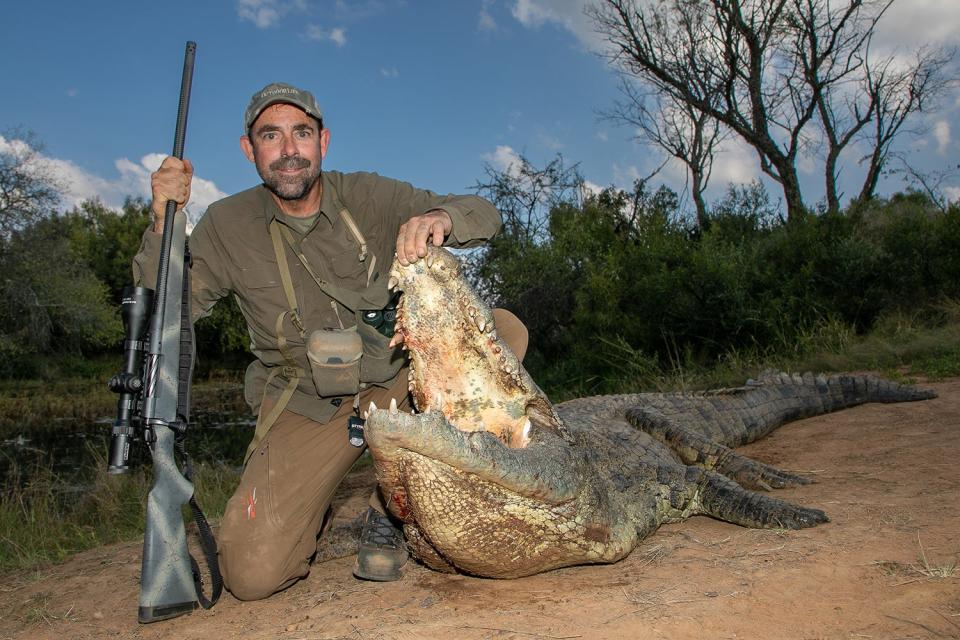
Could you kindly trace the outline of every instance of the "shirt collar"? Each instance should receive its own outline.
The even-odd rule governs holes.
[[[339,207],[334,196],[335,191],[332,185],[330,172],[322,171],[321,178],[323,188],[320,205],[320,214],[328,219],[333,226],[340,217]],[[259,192],[262,200],[265,223],[268,228],[275,218],[282,222],[282,213],[274,198],[272,193],[266,185],[261,183]]]

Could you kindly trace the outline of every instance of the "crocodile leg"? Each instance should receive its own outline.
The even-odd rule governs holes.
[[[808,484],[812,481],[802,476],[790,473],[751,459],[707,438],[696,431],[677,424],[653,409],[642,407],[634,407],[626,411],[626,418],[633,425],[649,434],[671,449],[684,464],[696,466],[725,475],[748,489],[763,490]]]
[[[830,520],[822,510],[804,507],[748,490],[722,475],[693,466],[688,467],[687,480],[695,489],[690,501],[685,507],[685,511],[691,514],[699,513],[744,526],[759,528],[773,528],[796,529],[812,527]]]
[[[440,554],[424,535],[420,528],[413,524],[404,524],[404,532],[408,547],[412,555],[433,570],[444,573],[456,573],[456,569],[444,558]]]

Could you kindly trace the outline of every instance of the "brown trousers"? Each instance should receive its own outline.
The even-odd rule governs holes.
[[[346,401],[329,422],[322,424],[289,411],[283,411],[269,431],[260,446],[249,458],[236,491],[228,502],[219,530],[220,565],[225,585],[239,600],[254,600],[264,598],[289,586],[309,573],[309,561],[315,552],[322,521],[336,489],[364,449],[349,445],[346,424],[354,409]],[[400,410],[409,410],[411,405],[407,389],[407,370],[403,369],[390,389],[372,386],[361,393],[360,406],[365,409],[371,401],[383,409],[395,398]],[[521,360],[526,350],[527,330],[517,318],[505,310],[494,309],[497,332]],[[382,512],[384,507],[378,492],[374,491],[370,504]]]

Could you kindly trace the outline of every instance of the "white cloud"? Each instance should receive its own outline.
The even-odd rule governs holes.
[[[514,0],[511,12],[514,18],[524,26],[528,28],[538,28],[546,24],[553,23],[570,31],[587,49],[596,50],[602,46],[602,39],[596,32],[592,21],[583,11],[589,3],[582,0]]]
[[[498,25],[490,12],[490,8],[493,3],[492,0],[483,0],[478,19],[478,28],[482,31],[496,31]]]
[[[240,19],[249,21],[259,28],[264,29],[273,26],[284,16],[291,11],[304,11],[308,8],[306,0],[237,0],[237,12]]]
[[[605,131],[598,131],[595,133],[595,137],[600,140],[604,142],[607,142],[609,138],[608,133]]]
[[[346,42],[345,29],[341,27],[338,27],[331,30],[329,36],[330,40],[339,46],[343,46]]]
[[[582,186],[583,196],[594,196],[599,195],[603,191],[603,187],[596,183],[585,179]]]
[[[947,186],[943,188],[944,194],[948,201],[949,202],[960,202],[960,186]]]
[[[489,163],[495,169],[515,177],[519,175],[519,171],[522,164],[519,154],[511,147],[507,145],[498,145],[494,152],[482,155],[482,159]]]
[[[68,210],[86,200],[97,198],[108,208],[119,209],[127,196],[150,198],[150,174],[160,166],[165,154],[153,153],[143,156],[138,163],[124,157],[113,162],[119,176],[111,179],[101,177],[87,171],[72,161],[37,154],[35,161],[46,169],[63,188],[62,194],[64,207]],[[194,175],[190,199],[186,208],[190,222],[194,225],[211,203],[227,195],[211,181]],[[23,149],[24,142],[17,140],[7,140],[0,136],[0,152],[13,152]]]
[[[381,76],[388,78],[395,78],[399,77],[399,72],[394,66],[389,68],[381,68],[380,71]]]
[[[331,41],[339,47],[343,46],[347,43],[346,33],[346,29],[342,27],[337,27],[327,30],[315,24],[310,24],[307,28],[305,35],[308,39],[316,41]]]
[[[878,25],[873,43],[875,53],[886,56],[896,51],[903,52],[915,51],[922,45],[960,44],[960,0],[902,0],[893,3],[886,12]],[[594,3],[587,0],[512,0],[511,14],[526,28],[536,28],[552,23],[568,30],[588,49],[595,51],[602,50],[605,44],[602,37],[596,32],[594,23],[584,12],[585,8]]]
[[[951,134],[950,123],[945,120],[940,120],[935,123],[933,127],[933,134],[937,142],[937,147],[938,151],[941,155],[945,155],[950,144],[951,140]]]
[[[761,177],[761,173],[755,150],[740,139],[734,137],[723,141],[714,160],[711,177],[711,184],[715,186],[722,186],[725,190],[727,183],[746,184]]]
[[[238,0],[237,5],[237,12],[241,20],[248,20],[261,29],[271,27],[280,17],[279,3],[274,0]]]
[[[956,0],[902,0],[894,3],[886,12],[877,26],[874,45],[888,51],[896,49],[916,50],[919,46],[926,45],[955,44],[960,43],[960,31],[956,28],[960,21],[960,3]]]

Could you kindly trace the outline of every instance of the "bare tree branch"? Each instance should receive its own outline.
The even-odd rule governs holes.
[[[789,218],[805,212],[797,167],[801,153],[817,146],[817,138],[823,138],[824,171],[828,208],[839,209],[837,185],[842,152],[856,142],[871,148],[863,160],[867,167],[860,199],[872,197],[893,142],[913,114],[920,111],[941,93],[947,84],[943,71],[954,55],[952,49],[921,50],[911,65],[894,65],[894,59],[872,60],[869,47],[877,25],[893,0],[602,0],[588,11],[610,47],[607,58],[626,77],[647,87],[659,102],[648,100],[644,105],[645,113],[634,104],[631,114],[637,122],[661,119],[651,132],[656,142],[659,130],[670,127],[670,113],[681,104],[686,114],[704,114],[744,140],[757,151],[760,169],[781,186]]]
[[[42,146],[34,134],[30,132],[14,129],[3,134],[4,146],[0,148],[0,239],[8,239],[13,232],[23,229],[40,219],[53,213],[60,202],[60,193],[63,187],[56,178],[50,165],[41,157]]]

